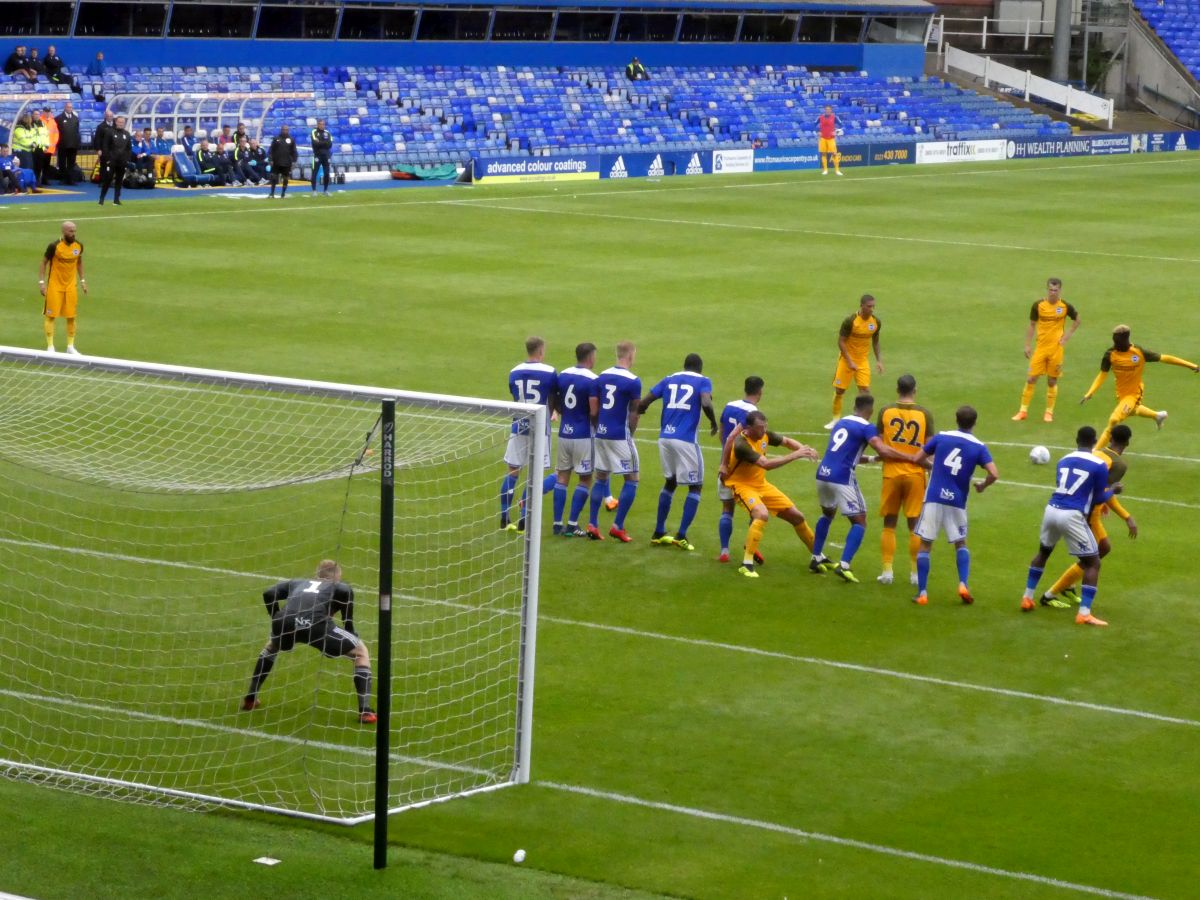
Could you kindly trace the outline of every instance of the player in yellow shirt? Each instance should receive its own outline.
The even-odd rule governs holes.
[[[853,381],[857,385],[859,394],[869,393],[871,374],[868,354],[873,351],[878,371],[881,375],[884,370],[879,343],[880,323],[874,312],[876,301],[872,295],[866,293],[861,297],[859,311],[843,320],[838,338],[839,358],[833,382],[835,392],[832,405],[832,419],[823,427],[829,431],[841,417],[844,393]]]
[[[1107,503],[1097,504],[1093,509],[1088,522],[1090,529],[1096,538],[1099,551],[1098,555],[1102,559],[1110,553],[1111,545],[1102,519],[1110,509],[1126,523],[1130,539],[1135,539],[1138,534],[1137,522],[1114,495]],[[1104,451],[1094,451],[1109,467],[1108,486],[1124,481],[1128,466],[1122,457],[1131,439],[1131,429],[1126,425],[1120,424],[1112,428],[1110,448]],[[1082,579],[1083,568],[1076,563],[1070,566],[1041,598],[1041,605],[1068,609],[1072,603],[1079,603],[1080,597],[1075,587]]]
[[[1128,325],[1117,325],[1113,332],[1113,345],[1102,358],[1098,375],[1080,402],[1085,403],[1098,391],[1110,371],[1115,372],[1115,385],[1118,402],[1103,433],[1099,437],[1094,449],[1103,449],[1108,443],[1113,427],[1132,415],[1154,419],[1160,430],[1168,415],[1166,411],[1156,411],[1142,404],[1144,391],[1143,374],[1146,363],[1162,362],[1187,368],[1200,373],[1200,367],[1189,361],[1169,355],[1154,352],[1132,343],[1130,329]]]
[[[79,354],[74,344],[76,334],[77,280],[86,295],[88,290],[83,267],[83,245],[76,240],[76,224],[66,220],[61,226],[62,238],[47,247],[39,269],[39,288],[44,300],[44,328],[48,352],[55,352],[55,319],[60,316],[65,317],[67,324],[67,353]]]
[[[1065,345],[1081,324],[1075,307],[1061,298],[1062,282],[1056,277],[1047,280],[1047,296],[1032,305],[1025,341],[1025,357],[1030,360],[1026,385],[1022,393],[1020,409],[1011,419],[1019,422],[1026,419],[1038,378],[1045,374],[1047,380],[1046,405],[1043,421],[1052,422],[1058,390],[1058,380],[1062,374]],[[1066,319],[1073,320],[1070,329],[1066,328]]]
[[[893,563],[897,544],[896,533],[899,514],[904,513],[909,530],[910,583],[917,584],[916,559],[921,540],[914,532],[921,510],[927,485],[927,469],[916,463],[883,458],[881,514],[884,520],[881,541],[881,573],[877,579],[881,584],[893,583]],[[904,374],[897,381],[898,401],[884,406],[878,414],[876,427],[885,445],[904,454],[914,454],[936,433],[931,412],[915,403],[916,379],[910,374]]]
[[[814,537],[813,532],[796,506],[785,494],[766,480],[766,472],[780,467],[798,459],[819,460],[817,451],[790,438],[767,430],[767,417],[758,409],[747,414],[744,426],[736,426],[727,438],[723,451],[720,479],[732,492],[736,501],[749,511],[751,521],[744,549],[743,565],[737,570],[740,575],[753,578],[759,577],[755,567],[755,555],[771,513],[792,525],[800,538],[811,553]],[[783,456],[771,458],[766,455],[767,446],[786,446],[791,451]]]

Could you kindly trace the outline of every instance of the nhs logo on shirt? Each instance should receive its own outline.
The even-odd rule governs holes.
[[[955,501],[957,498],[957,493],[953,490],[942,487],[940,491],[939,499],[946,501]]]
[[[607,426],[601,423],[596,426],[596,435],[601,437],[607,435],[608,431]]]
[[[624,178],[628,177],[628,172],[622,156],[618,156],[617,160],[610,169],[609,178]]]
[[[664,424],[661,432],[665,435],[672,435],[676,433],[676,429],[674,425],[670,424]]]
[[[831,477],[833,473],[831,469],[827,466],[822,464],[823,465],[819,466],[818,475],[824,477]]]

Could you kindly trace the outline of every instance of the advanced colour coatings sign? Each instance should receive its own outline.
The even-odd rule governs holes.
[[[479,182],[496,183],[598,180],[600,176],[600,157],[592,154],[560,157],[511,157],[488,159],[478,159],[474,161],[474,179]]]

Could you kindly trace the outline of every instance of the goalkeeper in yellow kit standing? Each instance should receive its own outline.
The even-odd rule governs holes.
[[[1189,361],[1166,354],[1160,354],[1133,343],[1129,326],[1121,324],[1115,327],[1112,335],[1113,345],[1102,358],[1098,375],[1080,402],[1085,403],[1098,391],[1110,371],[1115,373],[1117,404],[1094,449],[1101,450],[1109,443],[1113,427],[1133,415],[1154,419],[1160,430],[1168,415],[1166,411],[1156,411],[1142,404],[1144,385],[1142,378],[1146,363],[1162,362],[1187,368],[1200,373],[1200,367]]]
[[[39,290],[44,299],[44,329],[49,353],[55,351],[55,322],[59,315],[67,319],[67,341],[66,352],[72,354],[80,353],[75,347],[77,294],[76,280],[86,295],[88,290],[83,267],[83,245],[76,240],[76,224],[66,220],[61,227],[62,237],[47,247],[39,271]]]

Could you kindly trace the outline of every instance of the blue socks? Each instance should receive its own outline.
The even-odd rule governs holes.
[[[823,547],[827,539],[832,522],[832,518],[822,515],[818,520],[814,530],[814,536],[813,555],[819,557],[822,555]]]
[[[1083,585],[1081,589],[1081,599],[1079,611],[1082,615],[1089,615],[1095,598],[1098,588],[1094,585]]]
[[[502,481],[500,497],[500,503],[502,520],[507,524],[507,521],[517,480],[515,476],[506,475]]]
[[[590,500],[590,524],[594,527],[598,527],[598,517],[600,508],[608,492],[608,480],[603,481],[596,479],[592,486]]]
[[[583,485],[577,485],[572,498],[568,522],[573,524],[577,523],[583,508],[589,497],[589,488]]]
[[[925,551],[919,551],[917,555],[917,564],[918,586],[919,593],[923,594],[927,593],[928,578],[930,570],[930,553]]]
[[[553,473],[545,476],[542,485],[542,495],[548,493],[554,489],[557,483],[557,475]]]
[[[968,584],[970,565],[970,552],[968,548],[964,547],[957,550],[956,554],[956,558],[959,581],[964,585]]]
[[[664,488],[660,493],[658,504],[657,517],[655,529],[655,534],[661,534],[666,532],[666,522],[670,513],[673,497],[673,492]]]
[[[680,538],[684,538],[697,513],[701,495],[696,492],[689,491],[685,499],[681,522],[677,535]]]
[[[623,531],[625,519],[634,500],[637,492],[638,482],[633,482],[626,480],[623,485],[618,499],[619,503],[614,521],[614,527]]]
[[[732,513],[722,512],[718,525],[718,529],[720,548],[722,552],[728,551],[733,529],[733,518]]]
[[[1027,596],[1032,596],[1045,569],[1036,567],[1031,565],[1028,571],[1026,591]]]
[[[865,535],[865,527],[854,522],[850,528],[843,552],[841,561],[847,566],[851,564],[854,556],[860,547]]]
[[[565,484],[560,484],[556,481],[553,487],[553,507],[554,515],[553,522],[559,525],[563,520],[563,514],[566,506],[567,492],[567,488]]]

